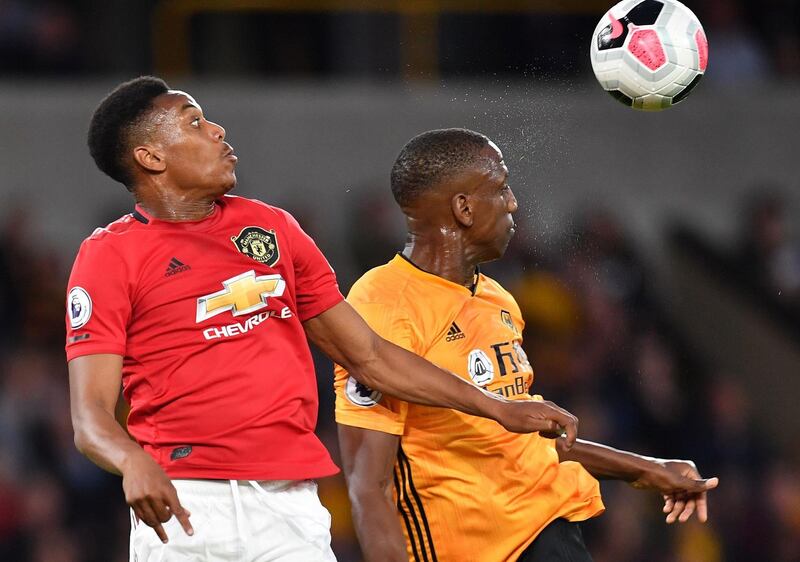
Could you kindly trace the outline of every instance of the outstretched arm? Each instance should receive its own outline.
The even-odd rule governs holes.
[[[304,322],[304,327],[309,338],[325,353],[364,385],[406,401],[424,405],[451,408],[473,415],[494,419],[511,431],[522,433],[539,431],[550,437],[566,432],[565,447],[571,446],[577,435],[577,419],[568,412],[547,401],[508,400],[482,389],[454,374],[439,368],[422,358],[378,336],[349,304],[343,301],[319,315]]]
[[[581,463],[594,477],[628,481],[636,488],[657,490],[663,495],[665,502],[663,511],[667,514],[666,522],[670,524],[676,521],[686,522],[696,510],[698,519],[702,522],[707,521],[707,492],[718,485],[718,477],[702,479],[693,461],[684,460],[670,460],[648,457],[583,440],[577,440],[574,446],[569,450],[560,438],[556,443],[560,461],[575,461]]]
[[[343,468],[347,483],[355,528],[364,557],[367,562],[408,562],[406,546],[392,494],[393,470],[398,449],[399,437],[391,434],[339,424],[338,429]]]
[[[188,511],[181,506],[175,489],[170,480],[161,468],[139,445],[133,442],[114,417],[122,375],[122,356],[110,354],[99,354],[77,357],[69,362],[70,403],[75,445],[78,450],[103,469],[122,476],[126,501],[140,520],[154,529],[164,544],[169,540],[161,524],[175,515],[189,536],[193,533]]]

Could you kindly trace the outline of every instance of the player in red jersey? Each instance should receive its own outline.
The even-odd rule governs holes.
[[[125,497],[132,510],[131,560],[331,560],[328,514],[319,503],[312,480],[338,470],[314,434],[317,411],[316,382],[306,336],[364,385],[407,401],[456,409],[495,420],[513,432],[541,431],[553,436],[565,429],[571,444],[576,437],[577,419],[551,403],[507,401],[378,337],[342,298],[332,269],[315,245],[287,212],[260,202],[226,195],[236,184],[236,158],[221,126],[207,120],[197,102],[188,93],[172,90],[159,78],[143,77],[120,85],[101,102],[91,120],[88,143],[97,167],[130,189],[137,203],[134,212],[93,233],[81,246],[69,281],[66,320],[72,418],[77,448],[98,465],[122,476]],[[132,441],[113,417],[120,384],[131,407],[127,425]]]

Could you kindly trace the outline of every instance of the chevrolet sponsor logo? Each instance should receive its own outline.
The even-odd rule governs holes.
[[[199,323],[227,311],[231,311],[233,316],[239,316],[252,313],[267,306],[267,297],[278,297],[283,295],[286,283],[279,274],[256,276],[253,269],[222,282],[224,289],[215,293],[198,298],[196,322]]]
[[[280,312],[276,310],[272,310],[261,312],[250,317],[243,321],[221,326],[213,326],[208,328],[203,331],[203,335],[206,340],[211,340],[221,338],[228,338],[246,334],[271,318],[277,318],[284,319],[291,318],[293,314],[287,305]]]

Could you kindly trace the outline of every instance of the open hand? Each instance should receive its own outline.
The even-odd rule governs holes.
[[[123,470],[123,489],[127,503],[133,510],[136,516],[147,525],[152,527],[163,543],[168,543],[168,538],[162,524],[174,516],[178,519],[187,535],[193,535],[194,531],[189,520],[190,515],[189,511],[182,507],[179,501],[176,490],[169,478],[160,466],[145,452],[127,461]]]
[[[654,489],[662,493],[665,503],[662,511],[666,514],[666,523],[671,524],[677,521],[685,523],[696,510],[698,521],[706,522],[708,517],[707,506],[707,491],[717,487],[719,481],[717,477],[702,479],[693,461],[683,460],[666,460],[664,461],[654,461],[651,468],[645,471],[642,476],[632,483],[634,487],[642,489]]]

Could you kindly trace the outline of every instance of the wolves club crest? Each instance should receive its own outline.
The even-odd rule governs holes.
[[[236,236],[230,238],[240,252],[244,254],[258,262],[263,263],[271,267],[275,265],[279,259],[279,251],[277,237],[273,230],[266,230],[262,228],[254,226],[247,226]]]
[[[501,310],[501,319],[503,323],[512,330],[514,334],[518,336],[520,335],[519,331],[514,323],[510,312],[505,310]]]

